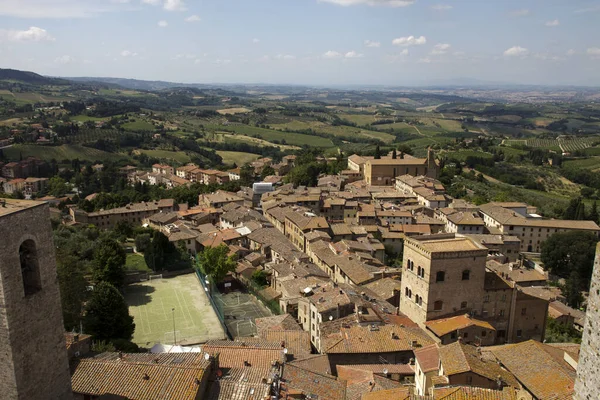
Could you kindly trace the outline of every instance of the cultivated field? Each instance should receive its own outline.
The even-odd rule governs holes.
[[[217,110],[218,113],[224,115],[232,114],[236,114],[247,113],[251,111],[250,109],[244,107],[240,107],[238,108],[230,108]]]
[[[76,145],[46,146],[18,144],[4,150],[5,156],[9,159],[13,159],[18,160],[22,154],[23,157],[33,156],[48,161],[54,159],[58,161],[69,159],[76,159],[92,161],[119,160],[128,158],[126,154],[111,153],[92,148]]]
[[[136,326],[133,342],[144,347],[150,347],[157,343],[173,344],[188,345],[203,343],[209,340],[225,339],[226,335],[210,302],[195,274],[188,274],[170,278],[153,280],[131,285],[126,288],[125,297]]]

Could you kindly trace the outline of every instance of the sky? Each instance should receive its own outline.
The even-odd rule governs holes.
[[[600,0],[0,0],[0,67],[27,70],[51,76],[101,76],[194,83],[251,83],[319,85],[423,85],[471,81],[523,84],[600,86]]]

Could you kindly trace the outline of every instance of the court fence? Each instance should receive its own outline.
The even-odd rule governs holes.
[[[195,269],[195,273],[209,300],[221,324],[224,331],[229,335],[230,334],[225,323],[225,318],[222,309],[218,306],[213,297],[215,291],[219,292],[215,285],[212,285],[205,275],[198,269]]]
[[[268,299],[263,296],[261,292],[264,288],[258,285],[252,280],[249,280],[246,282],[246,286],[249,292],[253,295],[265,305],[274,315],[278,315],[282,314],[280,306],[278,300]]]

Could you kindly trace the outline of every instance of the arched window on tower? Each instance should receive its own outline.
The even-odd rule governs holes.
[[[32,295],[41,290],[41,283],[38,259],[35,241],[28,239],[22,243],[19,249],[20,264],[25,296]]]

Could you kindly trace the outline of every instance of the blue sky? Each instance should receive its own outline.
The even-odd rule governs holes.
[[[0,67],[22,69],[55,76],[105,76],[205,83],[276,83],[328,85],[353,84],[416,85],[450,81],[464,78],[507,83],[600,85],[600,0],[391,0],[0,0]]]

